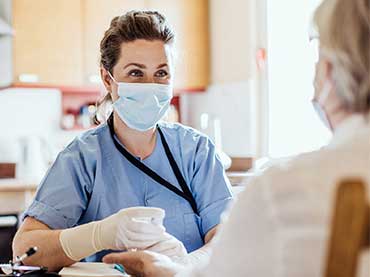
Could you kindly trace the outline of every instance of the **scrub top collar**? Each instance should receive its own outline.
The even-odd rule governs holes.
[[[141,158],[137,156],[132,154],[118,138],[116,134],[114,134],[114,139],[125,149],[138,160],[144,163],[148,163],[149,162],[156,156],[157,156],[157,152],[158,152],[160,148],[159,144],[161,143],[161,139],[158,133],[158,129],[156,128],[155,136],[156,136],[155,140],[156,140],[155,144],[155,148],[154,148],[152,153],[147,157],[145,159],[141,159]]]
[[[126,147],[119,139],[118,137],[114,132],[113,138],[111,139],[113,139],[122,147],[134,157],[138,160],[144,163],[147,163],[151,161],[157,154],[160,148],[160,145],[158,145],[162,142],[158,131],[159,123],[157,123],[155,127],[155,147],[150,155],[144,159],[142,159],[142,158],[132,154]],[[109,116],[109,120],[105,123],[109,130],[109,125],[110,123],[108,121],[112,121],[111,124],[114,124],[112,119],[113,113]]]

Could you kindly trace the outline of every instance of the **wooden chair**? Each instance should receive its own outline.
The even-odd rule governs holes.
[[[367,199],[366,187],[363,181],[354,179],[341,181],[337,190],[334,214],[333,215],[332,226],[328,250],[325,273],[324,277],[355,277],[359,256],[362,250],[369,248],[370,234],[370,208]]]

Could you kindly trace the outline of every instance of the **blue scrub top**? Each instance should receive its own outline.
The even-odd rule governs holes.
[[[194,251],[204,245],[204,237],[211,228],[220,223],[220,215],[225,209],[232,196],[231,188],[218,155],[216,155],[214,144],[205,136],[193,129],[179,124],[160,122],[159,124],[172,153],[195,199],[200,216],[194,213],[188,201],[160,185],[130,163],[116,148],[113,141],[106,123],[78,137],[60,153],[38,188],[34,201],[24,214],[23,218],[30,216],[46,224],[52,229],[64,229],[106,218],[123,208],[138,206],[160,207],[165,210],[164,224],[166,231],[182,241],[188,252]],[[156,146],[152,154],[142,162],[172,184],[181,189],[172,170],[164,150],[159,134],[157,134]],[[103,251],[85,259],[89,261],[99,261],[110,251]]]

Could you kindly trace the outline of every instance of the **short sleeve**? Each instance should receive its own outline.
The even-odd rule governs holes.
[[[224,168],[216,152],[215,146],[213,144],[208,138],[202,137],[198,144],[196,154],[194,161],[194,172],[191,184],[191,188],[197,204],[198,210],[200,214],[202,224],[201,228],[203,237],[207,234],[210,229],[219,224],[221,215],[226,209],[230,201],[233,197],[229,181],[226,176]]]
[[[52,229],[63,229],[72,227],[76,225],[87,205],[90,191],[87,180],[85,166],[82,161],[80,152],[67,149],[60,153],[42,181],[37,191],[34,201],[21,217],[23,219],[29,216],[34,218],[42,222],[47,225]]]

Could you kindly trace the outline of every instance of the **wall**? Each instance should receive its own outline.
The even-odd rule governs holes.
[[[254,95],[251,91],[253,87],[253,83],[249,82],[235,82],[215,85],[211,85],[208,89],[206,93],[201,93],[190,95],[186,95],[182,96],[181,101],[182,120],[186,124],[190,125],[208,135],[213,139],[213,130],[212,119],[220,119],[222,135],[221,133],[222,148],[224,152],[233,157],[251,157],[255,156],[255,142],[252,129],[255,129],[254,123],[255,121],[254,113],[255,102]],[[210,127],[202,131],[200,118],[203,113],[207,113],[210,119],[209,122]]]
[[[0,87],[4,87],[9,85],[12,81],[12,37],[8,36],[0,36]],[[12,0],[0,0],[0,17],[8,23],[11,24],[11,12]]]
[[[255,64],[255,52],[258,46],[258,29],[257,22],[258,14],[257,10],[261,10],[260,0],[211,0],[210,4],[211,52],[211,85],[205,94],[187,95],[182,97],[183,122],[199,129],[200,125],[200,117],[203,112],[208,113],[221,119],[223,150],[231,156],[259,156],[259,143],[260,132],[257,127],[258,119],[258,105],[262,105],[259,99],[261,89],[258,83],[258,75]]]
[[[253,0],[210,0],[210,20],[211,62],[211,82],[214,84],[240,82],[246,81],[252,76],[253,58],[252,33],[251,18],[250,14],[252,10],[252,4]]]

